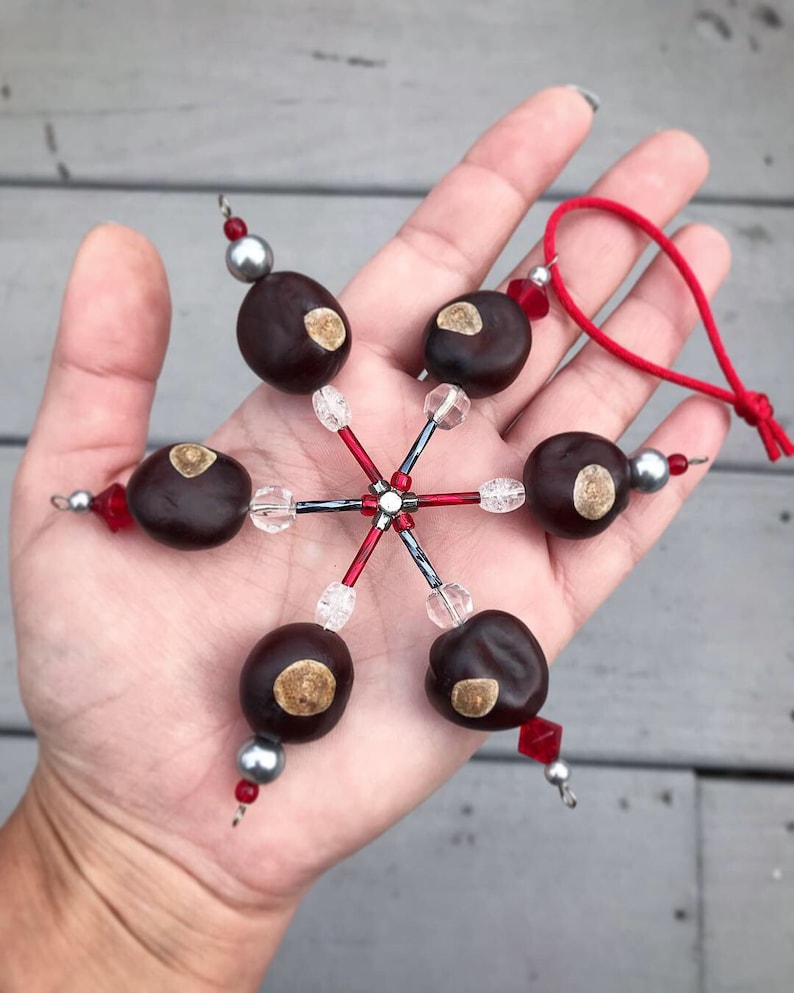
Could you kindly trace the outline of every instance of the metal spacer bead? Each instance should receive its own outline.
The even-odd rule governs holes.
[[[248,234],[230,243],[226,250],[226,261],[227,269],[234,278],[247,283],[255,282],[269,274],[273,267],[274,259],[272,248],[266,241],[257,235]]]
[[[547,780],[550,784],[558,787],[568,782],[571,770],[567,763],[559,758],[545,767],[544,773]]]
[[[240,775],[249,782],[264,785],[271,783],[280,776],[283,771],[285,763],[285,756],[283,747],[280,743],[258,735],[243,743],[237,755],[237,769]]]
[[[658,492],[666,485],[670,477],[670,469],[667,457],[656,449],[647,448],[635,453],[629,460],[631,483],[632,488],[646,494]]]
[[[561,759],[557,759],[546,766],[544,770],[544,774],[548,782],[558,788],[562,800],[565,805],[572,809],[576,807],[577,803],[576,796],[571,790],[568,784],[571,772],[570,768],[566,762]]]
[[[419,509],[419,500],[416,493],[409,491],[404,493],[403,492],[402,500],[403,510],[408,513],[414,512]]]
[[[59,494],[52,495],[50,499],[51,504],[57,509],[63,511],[69,511],[81,514],[86,514],[90,512],[93,499],[93,495],[90,491],[84,490],[75,490],[69,497]]]
[[[537,286],[543,288],[547,287],[551,281],[551,274],[550,269],[545,266],[538,265],[532,267],[529,271],[527,278],[531,282]]]

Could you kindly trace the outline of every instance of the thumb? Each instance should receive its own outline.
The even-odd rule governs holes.
[[[157,380],[167,348],[170,320],[170,297],[164,268],[156,250],[144,236],[131,229],[114,224],[104,224],[90,231],[78,250],[66,288],[60,322],[43,399],[18,477],[17,495],[23,497],[26,490],[38,501],[54,492],[82,488],[98,492],[117,476],[140,460],[145,450],[149,418]]]

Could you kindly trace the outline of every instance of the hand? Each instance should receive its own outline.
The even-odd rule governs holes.
[[[293,620],[311,620],[319,592],[345,571],[367,527],[358,515],[304,517],[289,531],[270,537],[249,526],[231,543],[211,552],[181,553],[159,546],[136,530],[111,536],[98,521],[53,512],[49,494],[124,482],[144,455],[150,406],[167,343],[170,307],[165,275],[154,248],[131,229],[105,225],[89,234],[79,251],[68,285],[45,398],[15,486],[11,554],[22,693],[40,744],[40,765],[20,814],[57,842],[128,931],[171,975],[170,989],[201,989],[201,977],[233,976],[243,989],[256,983],[301,895],[324,870],[389,827],[437,788],[481,744],[482,736],[447,723],[430,708],[422,691],[428,648],[435,635],[422,607],[427,588],[395,536],[386,535],[360,582],[357,610],[343,633],[356,665],[356,682],[347,711],[335,731],[314,744],[289,747],[286,774],[266,788],[237,831],[231,831],[236,748],[250,734],[236,701],[239,670],[250,648],[266,631]],[[553,88],[530,99],[492,128],[426,199],[399,233],[358,274],[339,297],[353,327],[354,351],[335,384],[350,400],[356,432],[384,473],[396,468],[422,424],[421,331],[430,313],[448,299],[479,286],[515,227],[586,137],[593,114],[579,93]],[[476,609],[500,608],[518,615],[533,629],[550,662],[661,534],[701,475],[695,469],[651,498],[639,498],[601,537],[577,544],[547,537],[524,510],[503,519],[472,510],[426,511],[417,516],[417,536],[445,581],[459,581],[472,591]],[[590,343],[549,381],[578,332],[553,302],[550,316],[537,325],[528,366],[510,389],[474,404],[465,426],[434,438],[415,475],[422,492],[470,489],[492,476],[519,476],[533,445],[560,430],[587,429],[617,440],[657,385]],[[245,463],[256,485],[283,483],[300,499],[360,495],[367,484],[353,460],[315,419],[309,401],[260,386],[207,442]],[[665,131],[637,146],[600,179],[592,191],[627,203],[663,225],[685,205],[706,176],[706,153],[686,134]],[[656,260],[607,322],[609,335],[657,362],[671,363],[695,322],[694,304],[672,265]],[[567,283],[588,314],[594,314],[621,283],[646,244],[643,237],[612,216],[578,215],[567,220],[559,238]],[[716,453],[728,426],[722,406],[700,398],[686,400],[648,440],[655,448]],[[716,231],[693,225],[675,238],[711,294],[729,269],[729,249]],[[516,275],[542,259],[537,247],[517,266]]]

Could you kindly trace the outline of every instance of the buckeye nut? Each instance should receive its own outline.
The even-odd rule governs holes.
[[[294,623],[280,627],[269,633],[256,644],[244,664],[240,678],[240,703],[244,715],[254,733],[285,742],[304,742],[314,740],[328,733],[339,721],[347,705],[354,679],[353,663],[347,646],[339,634],[312,623]]]
[[[425,685],[427,697],[438,712],[453,723],[483,731],[495,731],[516,727],[535,716],[545,701],[548,689],[548,668],[543,651],[529,628],[518,618],[504,611],[488,610],[474,615],[463,624],[444,633],[431,646]]]
[[[147,457],[134,472],[127,485],[126,498],[130,513],[141,528],[152,538],[171,547],[186,550],[199,550],[215,547],[233,538],[239,531],[247,515],[252,491],[251,479],[246,469],[235,459],[197,443],[184,443],[162,448]]]
[[[535,448],[526,462],[523,476],[527,505],[543,529],[555,536],[574,539],[588,538],[602,533],[627,505],[631,486],[631,470],[629,460],[617,446],[605,438],[585,432],[567,432],[548,438]]]
[[[275,272],[256,282],[248,292],[239,310],[237,326],[238,343],[242,356],[250,367],[262,380],[287,393],[307,395],[328,384],[342,368],[350,352],[351,336],[348,320],[337,300],[323,286],[306,276],[295,272]]]

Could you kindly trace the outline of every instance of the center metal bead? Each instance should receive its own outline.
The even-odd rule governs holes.
[[[390,516],[396,516],[403,510],[403,503],[401,494],[393,489],[391,489],[379,496],[378,505],[381,511]]]

